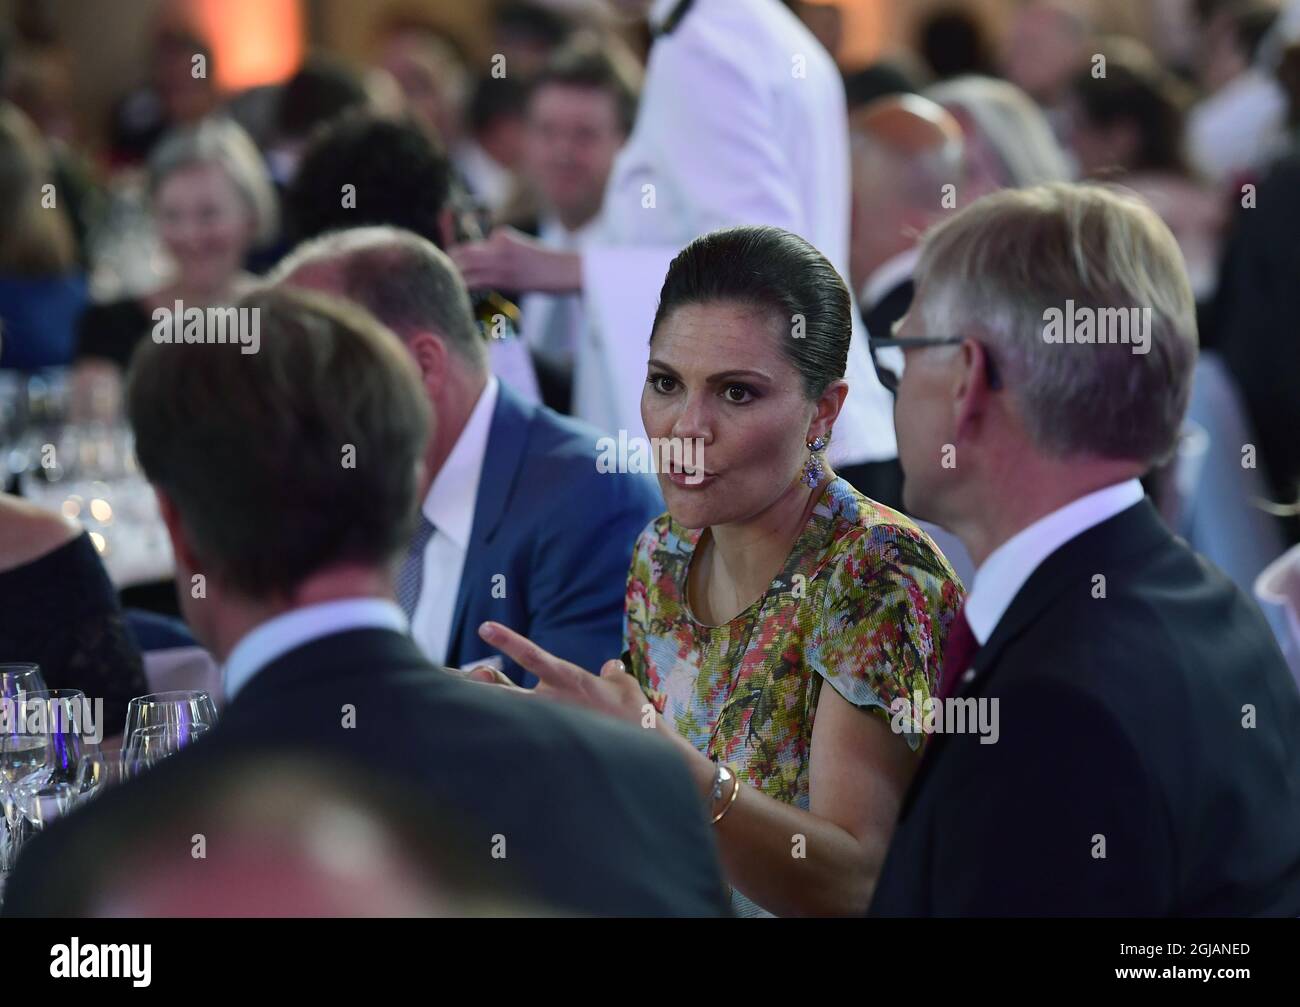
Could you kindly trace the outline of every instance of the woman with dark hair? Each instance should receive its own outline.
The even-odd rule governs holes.
[[[668,464],[657,474],[668,508],[636,542],[627,588],[624,661],[608,661],[597,678],[546,653],[504,627],[485,623],[481,635],[540,677],[538,691],[657,729],[679,745],[708,800],[738,914],[846,914],[865,911],[923,739],[919,713],[941,668],[943,643],[964,593],[950,566],[928,537],[907,518],[863,496],[832,471],[822,455],[849,390],[843,378],[850,339],[849,294],[832,265],[805,240],[775,227],[744,226],[712,232],[694,241],[674,258],[661,292],[641,409],[644,425]]]

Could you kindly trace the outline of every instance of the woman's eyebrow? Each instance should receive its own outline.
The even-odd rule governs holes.
[[[706,380],[710,383],[716,383],[726,380],[745,377],[754,378],[767,382],[772,380],[770,376],[760,371],[744,369],[734,369],[709,375]],[[669,365],[655,358],[651,358],[648,362],[649,366],[663,371],[674,377],[680,377],[679,371]]]
[[[771,381],[770,377],[766,374],[760,371],[743,369],[736,369],[717,373],[709,376],[708,381],[712,383],[720,382],[724,380],[747,377],[759,379],[763,381]]]

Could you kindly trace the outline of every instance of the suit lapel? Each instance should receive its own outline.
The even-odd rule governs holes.
[[[515,394],[505,382],[500,382],[479,483],[470,540],[458,589],[448,645],[447,664],[457,667],[462,659],[460,643],[468,614],[470,591],[483,589],[484,567],[484,549],[492,541],[508,510],[528,445],[528,433],[535,409]]]
[[[1091,585],[1091,576],[1105,569],[1138,561],[1148,551],[1171,541],[1172,537],[1149,499],[1144,500],[1072,539],[1043,561],[1017,593],[988,640],[976,653],[971,663],[972,677],[959,683],[952,698],[987,696],[998,669],[998,659],[1006,648],[1030,629],[1042,614],[1056,604],[1065,591]],[[950,740],[945,734],[931,735],[915,777],[901,806],[899,821],[906,815]]]

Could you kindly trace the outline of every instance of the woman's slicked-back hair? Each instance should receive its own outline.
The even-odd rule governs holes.
[[[673,259],[662,288],[650,340],[675,309],[686,305],[726,302],[767,309],[777,322],[783,351],[801,374],[807,397],[815,400],[832,382],[845,376],[851,334],[851,303],[847,288],[831,263],[805,239],[778,227],[747,225],[715,230],[692,241]]]

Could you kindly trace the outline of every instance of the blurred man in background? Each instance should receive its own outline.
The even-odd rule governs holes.
[[[636,82],[634,70],[604,49],[589,45],[562,51],[534,80],[529,100],[523,176],[540,204],[536,219],[522,224],[520,229],[533,233],[548,247],[580,251],[594,235],[606,186],[614,160],[633,126],[636,108]],[[577,294],[530,293],[522,299],[523,335],[534,356],[544,402],[562,412],[570,412],[574,356],[582,338],[582,301]]]
[[[919,241],[928,229],[957,207],[965,169],[962,131],[956,119],[937,104],[916,94],[880,99],[856,111],[850,120],[853,160],[853,205],[850,258],[852,283],[870,336],[891,336],[893,324],[906,313],[912,297],[912,271],[919,256]]]
[[[1093,31],[1088,4],[1066,0],[1029,0],[1016,8],[1003,43],[1001,63],[1004,76],[1035,100],[1047,116],[1058,138],[1064,134],[1065,125],[1063,104],[1075,75],[1089,66]]]

